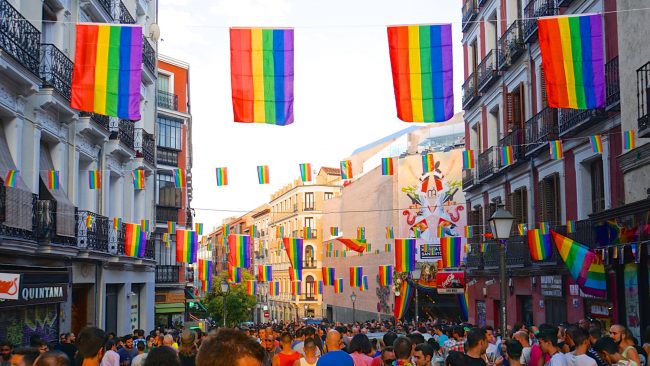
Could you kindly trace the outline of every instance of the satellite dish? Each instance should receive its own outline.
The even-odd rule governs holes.
[[[156,42],[159,40],[160,36],[160,29],[158,25],[159,24],[153,23],[155,24],[151,24],[149,33],[151,33],[149,35],[152,40]]]

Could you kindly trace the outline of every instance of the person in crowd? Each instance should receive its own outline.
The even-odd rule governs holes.
[[[11,357],[11,361],[10,366],[32,366],[36,359],[41,353],[37,349],[30,347],[23,347],[19,348],[13,350]]]
[[[304,331],[302,328],[300,328],[295,331],[294,339],[291,344],[291,348],[295,350],[295,346],[302,343],[303,342],[305,338]]]
[[[394,350],[396,359],[395,363],[394,361],[395,366],[412,366],[411,362],[412,350],[413,350],[411,341],[405,337],[398,337],[395,341],[393,345]]]
[[[167,346],[161,346],[153,349],[148,353],[143,366],[180,366],[180,361],[178,356],[178,352],[172,348]],[[206,365],[212,365],[211,363]]]
[[[39,355],[34,362],[33,366],[68,366],[70,362],[67,355],[60,351],[54,350],[52,351],[47,351]]]
[[[136,346],[137,351],[137,355],[132,359],[131,366],[143,366],[147,356],[147,353],[145,353],[146,346],[146,342],[138,342]]]
[[[522,366],[523,352],[524,347],[520,341],[515,339],[505,341],[506,351],[506,356],[509,366]],[[525,331],[517,331],[515,334],[523,332]]]
[[[380,362],[375,364],[376,360],[377,359],[373,359],[373,366],[392,366],[394,361],[396,360],[396,358],[393,347],[391,346],[387,346],[383,348],[382,349],[379,361]]]
[[[371,346],[370,342],[368,338],[365,334],[355,334],[349,344],[348,351],[354,362],[354,366],[371,366],[373,360],[370,356],[371,352]]]
[[[79,336],[76,343],[77,351],[75,358],[75,362],[76,366],[98,366],[102,360],[104,353],[104,346],[107,340],[107,334],[102,330],[95,327],[85,327],[79,332]]]
[[[278,351],[275,345],[275,339],[272,333],[265,333],[265,338],[262,345],[265,351],[265,355],[264,366],[272,366],[272,360],[275,355]]]
[[[264,350],[260,344],[252,338],[247,336],[243,332],[233,329],[221,329],[214,335],[208,337],[204,340],[196,358],[196,366],[262,366],[264,359]],[[291,336],[287,341],[290,349]]]
[[[315,342],[314,338],[306,338],[304,342],[303,349],[305,356],[294,362],[293,366],[316,366],[318,359],[316,352],[318,349]]]
[[[129,334],[122,337],[123,344],[124,344],[123,348],[119,349],[118,353],[120,357],[120,366],[130,366],[132,360],[137,354],[137,350],[133,346],[133,337]]]
[[[398,337],[396,333],[392,331],[387,331],[383,336],[381,342],[381,352],[379,356],[373,358],[372,366],[379,366],[383,365],[383,358],[384,354],[383,350],[387,347],[392,347],[392,345],[397,338]],[[392,356],[394,360],[394,353]]]
[[[606,362],[602,359],[599,353],[593,348],[596,342],[602,337],[602,333],[600,328],[595,327],[591,327],[588,331],[588,337],[589,347],[586,354],[590,357],[596,361],[597,366],[608,366]]]
[[[105,344],[105,353],[103,358],[101,361],[101,366],[120,366],[120,357],[118,353],[116,344],[114,340],[108,340]]]
[[[7,341],[0,341],[0,366],[11,366],[11,362],[13,347],[11,343]]]
[[[463,353],[465,353],[464,345],[465,341],[464,339],[465,331],[461,325],[453,327],[452,332],[452,338],[448,340],[445,344],[445,348],[447,351],[457,351]]]
[[[74,340],[75,338],[74,333],[64,333],[62,335],[60,343],[55,346],[55,350],[61,351],[67,355],[71,365],[72,366],[75,355],[77,351],[76,347],[74,344]]]
[[[162,345],[165,346],[169,347],[177,351],[178,351],[178,345],[174,340],[173,336],[170,334],[168,334],[163,337],[163,341]]]
[[[318,359],[317,366],[354,366],[354,362],[347,352],[341,350],[342,336],[340,332],[336,330],[330,330],[327,334],[325,344],[327,352]]]
[[[300,358],[300,354],[292,349],[292,338],[289,332],[285,332],[280,335],[281,351],[274,356],[272,362],[272,366],[293,366],[294,362]]]
[[[640,366],[635,361],[631,360],[627,360],[622,356],[616,343],[613,338],[607,337],[603,337],[597,341],[594,345],[594,349],[599,353],[602,358],[606,362],[611,365],[624,366]]]
[[[590,347],[590,344],[588,338],[588,334],[581,326],[573,326],[568,328],[568,337],[570,338],[574,348],[574,351],[565,354],[568,366],[598,366],[595,360],[586,353]]]
[[[487,335],[487,331],[482,328],[471,328],[467,333],[467,337],[466,344],[467,348],[466,353],[466,366],[487,366],[484,358],[488,346]]]
[[[628,360],[633,361],[637,365],[641,365],[641,359],[637,350],[635,346],[634,338],[627,328],[619,324],[611,325],[609,332],[610,336],[614,342],[618,345],[620,353],[624,360]]]
[[[550,357],[550,360],[547,364],[547,366],[568,366],[565,358],[561,352],[558,346],[558,329],[553,327],[549,329],[541,330],[538,336],[540,347],[544,354]]]
[[[485,326],[484,328],[487,340],[487,344],[486,355],[489,355],[490,363],[495,365],[499,365],[503,364],[504,358],[500,355],[504,354],[497,345],[497,340],[494,333],[494,328],[491,326]]]
[[[152,349],[155,347],[155,336],[150,334],[151,335],[147,335],[145,339],[145,353],[147,353]]]
[[[443,347],[445,343],[449,340],[449,338],[443,331],[444,327],[440,324],[434,324],[433,329],[434,337],[435,339],[441,347]]]
[[[642,347],[647,355],[650,356],[650,325],[646,327],[644,334],[643,344]]]
[[[522,348],[521,357],[519,363],[524,366],[529,366],[531,352],[530,339],[528,333],[525,331],[520,330],[513,334],[513,339],[518,342],[519,342]]]
[[[181,366],[195,366],[195,360],[198,350],[196,343],[196,333],[187,330],[182,333],[180,338],[179,355]]]
[[[415,351],[413,355],[414,366],[432,366],[432,360],[434,352],[433,348],[430,344],[426,343],[420,343],[415,346]]]
[[[305,353],[303,349],[304,347],[304,340],[308,338],[312,338],[316,343],[316,338],[318,338],[315,334],[315,329],[311,327],[308,327],[302,330],[302,340],[297,344],[292,347],[292,349],[299,353],[304,357]],[[316,355],[318,358],[321,354],[320,349],[319,350],[318,344],[321,342],[317,342]]]
[[[443,364],[446,366],[466,366],[466,357],[463,353],[456,351],[451,350],[453,351],[450,351],[445,359],[445,363]]]
[[[544,354],[539,343],[539,339],[538,337],[541,331],[549,331],[557,329],[548,324],[540,324],[539,328],[535,327],[531,327],[531,331],[533,331],[534,342],[531,346],[531,354],[529,364],[528,366],[541,366],[545,365],[549,360],[550,362],[550,357]]]

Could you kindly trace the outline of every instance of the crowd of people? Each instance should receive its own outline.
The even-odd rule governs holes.
[[[448,324],[444,322],[398,323],[372,321],[363,323],[312,325],[297,323],[261,325],[250,328],[215,328],[206,333],[198,329],[155,330],[146,335],[143,330],[136,330],[131,334],[120,337],[94,327],[86,327],[76,336],[72,333],[62,334],[58,342],[49,344],[33,336],[28,347],[13,348],[7,341],[0,341],[0,366],[268,366],[609,366],[645,366],[650,348],[650,328],[646,333],[642,346],[628,329],[621,325],[612,325],[608,330],[602,329],[600,322],[584,320],[574,324],[527,326],[515,324],[503,338],[491,327],[476,327],[469,324]]]

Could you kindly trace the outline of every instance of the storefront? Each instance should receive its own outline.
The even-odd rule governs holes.
[[[179,290],[157,291],[155,295],[155,326],[171,327],[177,324],[182,324],[185,320],[185,313],[186,307],[184,290],[178,289]]]

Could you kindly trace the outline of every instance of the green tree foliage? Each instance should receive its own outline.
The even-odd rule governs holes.
[[[242,271],[242,282],[239,284],[230,284],[230,290],[226,296],[226,321],[228,326],[234,326],[242,322],[252,320],[252,310],[256,305],[256,297],[247,295],[247,280],[253,280],[254,276],[246,271]],[[213,282],[212,291],[205,295],[203,301],[208,311],[209,316],[219,325],[223,324],[223,316],[224,296],[221,292],[220,287],[221,280],[227,279],[227,271],[223,271],[217,276],[213,277]]]

